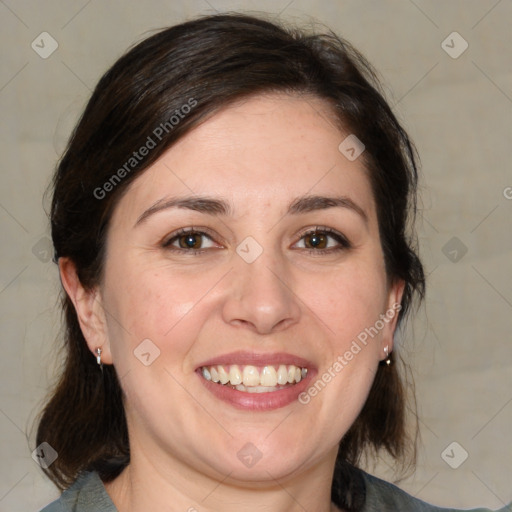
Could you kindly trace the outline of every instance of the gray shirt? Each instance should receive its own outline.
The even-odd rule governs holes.
[[[70,488],[63,492],[60,498],[47,506],[40,512],[118,512],[106,491],[102,481],[96,472],[88,472],[80,476]],[[391,484],[363,472],[366,486],[366,500],[362,512],[455,512],[455,509],[450,509],[435,507],[413,497]],[[512,503],[498,511],[499,512],[512,512]],[[488,509],[478,508],[471,512],[492,512]]]

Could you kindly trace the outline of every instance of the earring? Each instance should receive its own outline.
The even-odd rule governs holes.
[[[97,363],[100,367],[101,370],[103,370],[103,365],[101,361],[101,358],[102,350],[99,346],[96,350],[96,355]]]
[[[385,356],[386,356],[385,362],[388,367],[391,363],[391,360],[389,352],[389,347],[386,345],[385,349],[384,347]]]

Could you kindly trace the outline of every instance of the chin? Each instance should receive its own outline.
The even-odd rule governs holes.
[[[250,487],[257,487],[265,483],[285,480],[297,473],[305,471],[314,464],[316,458],[306,451],[304,444],[299,445],[304,449],[301,453],[297,453],[297,443],[288,449],[283,443],[263,442],[264,436],[261,436],[261,442],[233,442],[237,447],[226,450],[224,457],[218,458],[215,465],[210,466],[224,477],[229,474],[229,480],[241,482]]]

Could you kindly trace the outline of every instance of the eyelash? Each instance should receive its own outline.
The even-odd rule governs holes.
[[[300,235],[299,241],[308,235],[319,234],[324,234],[334,239],[339,245],[335,247],[331,247],[324,249],[300,248],[302,250],[315,255],[329,254],[349,249],[352,247],[349,241],[340,233],[330,228],[323,226],[316,226],[315,228],[309,229]],[[173,247],[170,245],[184,235],[191,234],[205,236],[214,242],[213,236],[204,231],[204,227],[199,229],[191,227],[192,228],[182,228],[170,235],[168,239],[163,242],[162,246],[170,251],[180,253],[186,253],[192,255],[202,254],[210,249],[203,249],[190,249]]]

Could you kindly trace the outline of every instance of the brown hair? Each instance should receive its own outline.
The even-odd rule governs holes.
[[[71,137],[54,175],[51,226],[56,259],[67,256],[74,262],[80,282],[89,289],[101,282],[106,232],[114,208],[129,184],[177,141],[213,113],[233,102],[259,93],[276,92],[311,95],[326,100],[343,128],[356,135],[365,145],[364,159],[376,202],[379,227],[388,278],[406,281],[398,322],[402,321],[415,295],[423,298],[425,281],[421,263],[416,253],[410,222],[416,210],[417,171],[414,147],[383,97],[375,73],[365,59],[345,41],[333,34],[309,34],[246,15],[228,14],[200,18],[161,31],[137,44],[118,60],[99,81]],[[45,472],[61,490],[69,486],[82,470],[97,470],[104,481],[113,480],[129,462],[129,442],[120,386],[113,366],[107,366],[100,372],[81,332],[74,307],[68,296],[63,293],[62,304],[65,316],[65,361],[62,374],[40,417],[36,443],[48,442],[60,455]],[[402,458],[411,444],[407,441],[405,421],[406,396],[397,364],[380,366],[369,397],[360,415],[341,442],[332,488],[334,502],[356,512],[364,502],[364,482],[352,468],[366,451],[384,448],[396,459]],[[132,160],[133,152],[148,144],[149,136],[156,144],[144,157]]]

